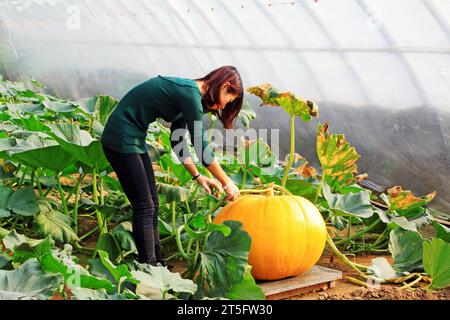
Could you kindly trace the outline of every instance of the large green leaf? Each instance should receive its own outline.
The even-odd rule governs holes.
[[[179,273],[173,273],[168,270],[167,267],[158,267],[147,265],[145,267],[140,269],[146,272],[140,270],[132,271],[132,276],[140,282],[137,285],[136,292],[148,297],[159,298],[154,294],[156,289],[163,295],[170,292],[185,293],[193,294],[198,287],[189,279],[182,279]],[[151,292],[150,296],[146,295]]]
[[[182,185],[186,184],[186,182],[190,181],[192,178],[191,174],[185,169],[184,165],[180,163],[177,159],[175,159],[174,153],[170,152],[172,153],[167,153],[161,156],[158,161],[161,166],[165,172],[164,173],[169,172],[174,175],[178,180],[180,185]]]
[[[40,168],[46,168],[58,172],[62,172],[64,168],[72,164],[75,160],[75,158],[63,148],[54,140],[47,136],[41,133],[37,133],[28,137],[23,141],[12,148],[8,149],[8,153],[13,160],[35,169]]]
[[[436,288],[442,288],[447,287],[450,283],[450,244],[438,238],[434,238],[431,242],[423,242],[423,262],[425,270],[430,277],[432,278],[431,287]]]
[[[99,250],[103,251],[107,253],[109,258],[113,261],[117,261],[121,253],[121,248],[120,248],[118,243],[114,236],[110,233],[109,232],[103,234],[99,237],[96,245],[96,249]]]
[[[318,123],[316,144],[317,154],[322,167],[322,175],[325,175],[327,184],[335,191],[351,184],[355,181],[355,175],[357,172],[357,167],[356,162],[360,157],[354,147],[347,142],[344,134],[330,134],[328,131],[328,123],[322,124]]]
[[[132,225],[130,222],[126,221],[113,228],[114,229],[110,232],[116,239],[122,249],[131,252],[137,252],[137,250],[134,239],[132,233]]]
[[[9,198],[14,192],[15,191],[11,188],[3,185],[0,185],[0,208],[6,208],[6,203],[7,203]]]
[[[108,168],[109,164],[104,154],[100,141],[95,139],[86,131],[81,129],[76,125],[61,122],[56,124],[50,124],[51,132],[47,133],[51,136],[68,152],[77,160],[87,165],[92,168],[96,168],[98,170],[102,170]]]
[[[422,267],[422,246],[423,240],[421,236],[418,232],[408,231],[401,228],[398,228],[391,231],[390,235],[389,250],[391,253],[394,260],[394,263],[393,267],[400,272],[405,271],[409,272],[418,269]]]
[[[7,231],[7,234],[3,237],[2,241],[5,248],[9,250],[13,251],[15,247],[23,243],[27,243],[30,239],[21,234],[17,233],[15,229],[11,230],[13,231]]]
[[[262,167],[273,167],[277,160],[276,156],[272,153],[268,144],[261,139],[251,141],[247,140],[243,140],[238,144],[237,149],[237,159],[241,165],[248,167],[251,173],[258,176],[265,172],[259,168]]]
[[[87,113],[94,116],[96,120],[98,120],[103,126],[106,124],[107,120],[112,112],[115,108],[118,103],[118,100],[110,96],[99,95],[94,97],[80,99],[76,101],[80,109]]]
[[[227,298],[233,300],[265,300],[265,295],[261,288],[256,283],[251,273],[251,266],[247,266],[244,278],[241,282],[236,284],[232,286],[228,293]]]
[[[38,258],[38,259],[46,253],[50,252],[53,247],[54,247],[55,243],[53,239],[49,236],[45,237],[47,238],[41,240],[37,243],[33,244],[29,242],[25,242],[15,246],[13,250],[14,254],[13,255],[14,262],[22,263],[32,258]]]
[[[78,287],[96,289],[105,289],[109,292],[112,292],[114,288],[112,284],[109,280],[96,277],[92,275],[85,269],[81,266],[75,263],[74,258],[72,257],[64,251],[54,251],[45,254],[39,259],[42,267],[45,272],[49,272],[62,274],[66,285],[70,288],[76,288]]]
[[[44,106],[42,103],[36,104],[27,103],[19,104],[9,104],[8,102],[7,107],[8,109],[11,114],[18,114],[22,115],[26,113],[29,114],[41,115],[45,115],[46,113]]]
[[[251,105],[248,101],[244,101],[242,105],[242,107],[238,115],[239,119],[240,119],[241,123],[244,127],[245,128],[249,128],[250,126],[250,122],[256,118],[256,114]]]
[[[370,201],[370,195],[369,191],[363,191],[356,193],[349,193],[344,195],[336,194],[331,193],[330,188],[325,183],[323,186],[323,194],[328,204],[329,208],[335,215],[348,216],[356,216],[362,218],[368,218],[372,216],[373,212],[372,207]]]
[[[311,178],[306,179],[299,177],[294,177],[296,178],[288,179],[286,182],[286,188],[292,193],[297,196],[301,196],[306,198],[311,201],[313,201],[315,195],[318,187],[311,179]],[[277,184],[281,183],[280,179]],[[274,181],[272,182],[276,182],[278,181]]]
[[[437,233],[436,237],[441,239],[449,243],[450,243],[450,228],[447,227],[435,221],[432,221],[433,225],[435,228],[437,232]]]
[[[213,231],[206,241],[204,251],[200,253],[201,259],[200,273],[198,280],[201,285],[200,289],[197,293],[202,294],[204,292],[208,296],[213,297],[215,296],[226,297],[232,286],[239,283],[244,279],[245,271],[248,261],[248,255],[251,243],[251,239],[247,232],[242,229],[242,223],[235,221],[224,221],[224,224],[231,229],[231,233],[227,237],[220,231]]]
[[[4,252],[0,252],[0,270],[8,270],[12,269],[12,262],[13,258],[6,253]]]
[[[204,229],[203,230],[197,231],[193,230],[189,224],[187,220],[187,215],[183,215],[184,219],[184,223],[185,229],[190,238],[195,239],[202,240],[207,238],[210,232],[217,231],[222,232],[224,236],[228,236],[231,232],[231,229],[227,226],[223,224],[218,224],[206,223],[206,219],[203,215],[198,215],[192,219],[191,223],[194,228]]]
[[[71,295],[71,300],[127,300],[129,299],[125,296],[126,295],[114,293],[116,294],[108,294],[105,289],[97,290],[85,288],[73,288],[75,289],[71,289],[72,297]]]
[[[63,280],[60,274],[47,274],[43,272],[35,258],[34,258],[27,261],[19,267],[19,269],[12,271],[6,271],[0,270],[0,300],[17,300],[21,299],[26,300],[38,300],[49,299],[58,289]]]
[[[47,212],[42,212],[37,215],[35,219],[35,224],[36,230],[39,235],[44,236],[50,235],[52,238],[61,243],[73,242],[78,240],[77,236],[71,227],[72,222],[71,218],[56,210],[52,210]]]
[[[9,198],[6,204],[6,208],[13,211],[15,213],[22,216],[31,216],[36,214],[40,211],[36,200],[36,196],[33,189],[30,187],[24,187],[26,188],[21,188],[15,191]]]
[[[161,194],[165,196],[167,202],[171,202],[174,201],[178,203],[186,201],[189,197],[190,193],[189,190],[183,187],[175,186],[169,184],[163,183],[158,183],[157,186],[157,190],[158,194]]]
[[[66,102],[61,100],[59,101],[51,101],[47,99],[47,100],[42,102],[45,107],[57,113],[71,113],[75,111],[76,109],[75,105],[74,105],[70,102]]]
[[[395,229],[393,228],[399,227],[404,229],[405,230],[416,232],[418,231],[416,226],[417,225],[412,222],[408,221],[409,220],[404,217],[400,216],[401,217],[392,217],[389,224],[390,228]]]
[[[270,84],[266,83],[261,85],[247,88],[247,92],[251,93],[261,98],[262,100],[261,106],[263,105],[276,106],[280,106],[291,116],[295,115],[299,117],[304,121],[310,121],[312,117],[318,116],[318,109],[317,105],[313,102],[297,96],[291,92],[280,92]]]
[[[12,119],[11,121],[18,125],[20,125],[24,129],[28,131],[49,132],[50,128],[46,125],[34,115],[30,115],[29,117],[23,117]]]
[[[103,264],[106,267],[113,277],[118,284],[122,283],[124,281],[129,281],[133,283],[137,283],[137,281],[135,280],[125,264],[122,264],[117,266],[112,263],[108,256],[107,252],[98,249],[98,253]]]

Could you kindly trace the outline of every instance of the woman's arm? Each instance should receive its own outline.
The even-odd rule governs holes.
[[[206,167],[209,172],[223,185],[221,186],[226,186],[228,183],[230,179],[229,178],[222,168],[219,163],[215,158],[208,167]]]

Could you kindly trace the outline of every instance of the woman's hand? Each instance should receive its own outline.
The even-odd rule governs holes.
[[[205,176],[201,175],[194,180],[209,194],[212,194],[211,188],[215,188],[216,189],[221,193],[223,192],[222,186],[221,185],[217,180],[211,179]]]
[[[237,199],[239,197],[240,193],[239,189],[231,179],[229,179],[229,181],[223,188],[225,192],[226,192],[228,196],[227,196],[226,200],[230,200],[233,201]]]

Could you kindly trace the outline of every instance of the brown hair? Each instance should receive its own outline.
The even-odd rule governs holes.
[[[221,86],[226,82],[230,82],[230,86],[228,92],[232,94],[237,94],[237,96],[230,104],[229,102],[220,114],[218,110],[210,110],[223,124],[224,128],[228,129],[233,128],[236,119],[242,107],[243,101],[243,84],[239,73],[234,66],[223,66],[212,71],[203,78],[194,79],[197,81],[204,81],[205,86],[206,88],[205,93],[202,99],[204,104],[209,108],[213,106],[215,103],[219,103],[220,93]]]

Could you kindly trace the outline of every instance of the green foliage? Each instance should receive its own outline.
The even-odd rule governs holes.
[[[8,271],[0,270],[0,300],[40,300],[49,299],[59,288],[63,280],[61,275],[57,274],[48,274],[43,272],[36,258],[32,258],[24,263],[16,270]]]
[[[425,270],[432,278],[431,287],[438,289],[446,287],[450,284],[450,244],[441,239],[437,238],[429,242],[423,242],[423,262]]]
[[[394,268],[399,271],[407,271],[409,272],[418,269],[422,267],[422,248],[423,240],[420,234],[417,232],[410,231],[398,228],[391,231],[390,235],[389,250],[391,253],[394,260]]]

